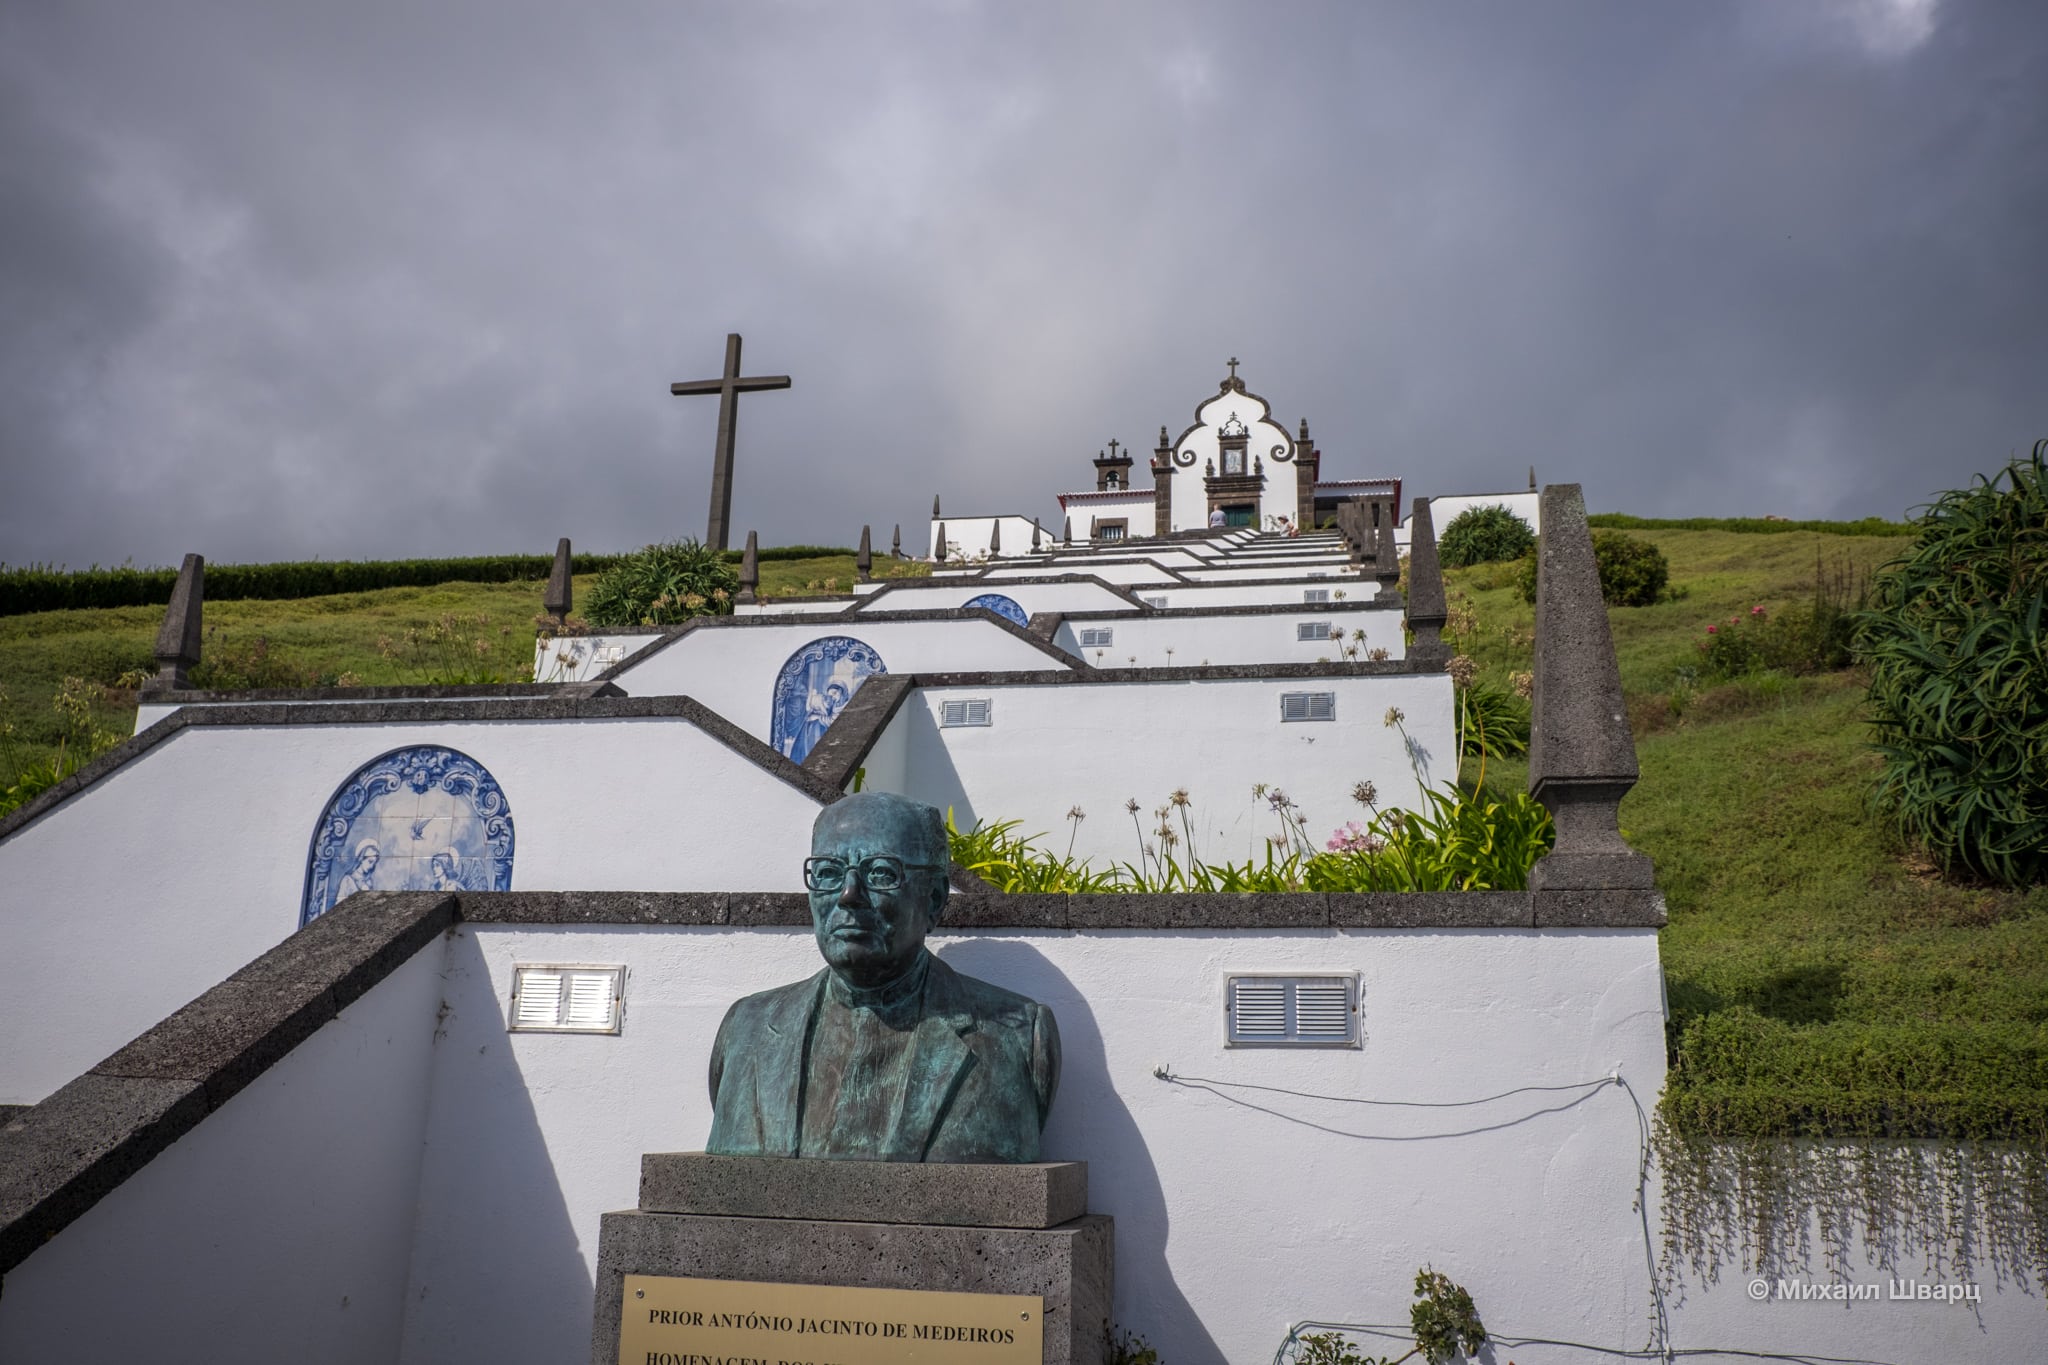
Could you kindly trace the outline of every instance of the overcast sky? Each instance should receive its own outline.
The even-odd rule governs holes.
[[[716,374],[728,330],[745,334],[747,373],[790,373],[792,390],[743,397],[733,523],[770,543],[852,543],[863,521],[919,545],[934,492],[953,510],[1056,515],[1055,492],[1093,485],[1089,459],[1112,437],[1148,451],[1162,423],[1178,434],[1233,357],[1287,425],[1309,418],[1329,477],[1402,476],[1411,495],[1582,481],[1593,508],[1659,515],[1893,516],[2048,436],[2048,7],[2037,0],[1763,0],[1684,4],[720,4],[6,0],[0,34],[0,562],[356,558],[629,546],[704,532],[716,399],[669,397],[669,382]]]

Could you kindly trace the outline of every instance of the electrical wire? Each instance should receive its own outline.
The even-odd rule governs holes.
[[[1609,1086],[1618,1086],[1629,1098],[1638,1128],[1638,1181],[1632,1205],[1639,1216],[1653,1311],[1652,1344],[1639,1352],[1559,1342],[1545,1344],[1572,1345],[1633,1359],[1660,1359],[1668,1365],[1677,1357],[1670,1345],[1670,1322],[1647,1213],[1652,1131],[1648,1113],[1619,1070],[1588,1081],[1555,1085],[1526,1085],[1470,1100],[1420,1101],[1324,1094],[1225,1079],[1174,1075],[1169,1064],[1161,1064],[1153,1073],[1160,1080],[1209,1093],[1228,1102],[1330,1134],[1365,1141],[1417,1141],[1474,1135],[1506,1128],[1541,1116],[1571,1109]],[[1570,1101],[1533,1110],[1512,1119],[1452,1132],[1401,1136],[1357,1133],[1324,1125],[1226,1093],[1217,1086],[1322,1101],[1385,1107],[1424,1109],[1464,1109],[1526,1094],[1575,1094]],[[1292,1330],[1279,1350],[1283,1353],[1295,1338],[1299,1328]],[[1526,1338],[1528,1344],[1538,1344],[1542,1339]]]

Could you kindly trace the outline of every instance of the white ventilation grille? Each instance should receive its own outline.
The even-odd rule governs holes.
[[[1281,722],[1330,722],[1335,720],[1335,703],[1336,697],[1334,692],[1317,692],[1313,693],[1282,693],[1281,698]]]
[[[1147,606],[1157,609],[1164,609],[1167,604],[1167,598],[1162,595],[1157,596],[1141,596],[1140,600]]]
[[[1232,974],[1226,982],[1226,1041],[1229,1046],[1359,1047],[1357,975],[1296,975]]]
[[[619,965],[537,964],[515,966],[508,1030],[616,1034],[622,1030],[624,967]]]
[[[1330,622],[1321,620],[1297,622],[1297,642],[1311,641],[1328,642],[1332,637],[1332,628]]]
[[[941,701],[941,724],[944,728],[967,727],[984,727],[992,725],[992,701],[988,698],[970,698]]]
[[[1318,589],[1305,589],[1303,595],[1303,602],[1308,605],[1327,604],[1331,601],[1329,589],[1324,588]]]
[[[1080,645],[1084,648],[1107,648],[1113,646],[1113,628],[1082,628],[1079,633]]]

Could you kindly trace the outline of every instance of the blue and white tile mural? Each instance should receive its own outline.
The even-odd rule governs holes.
[[[816,639],[797,650],[779,671],[773,692],[770,743],[776,750],[800,764],[867,676],[888,671],[877,653],[864,642],[844,635]]]
[[[990,593],[975,597],[964,604],[965,609],[981,608],[990,610],[1022,627],[1029,625],[1028,615],[1017,602],[1005,595],[997,593]]]
[[[395,750],[362,767],[345,782],[321,817],[312,842],[301,926],[358,890],[510,890],[515,832],[505,795],[492,775],[472,758],[448,748],[429,746]]]

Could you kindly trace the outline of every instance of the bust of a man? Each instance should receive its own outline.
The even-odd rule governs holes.
[[[952,970],[923,946],[948,899],[948,843],[939,811],[898,796],[871,792],[847,797],[819,813],[805,870],[815,937],[827,967],[806,980],[743,998],[729,1009],[714,1044],[709,1075],[715,1117],[707,1150],[715,1154],[934,1162],[1029,1162],[1039,1160],[1040,1135],[1057,1083],[1061,1051],[1053,1016],[1044,1005]]]

